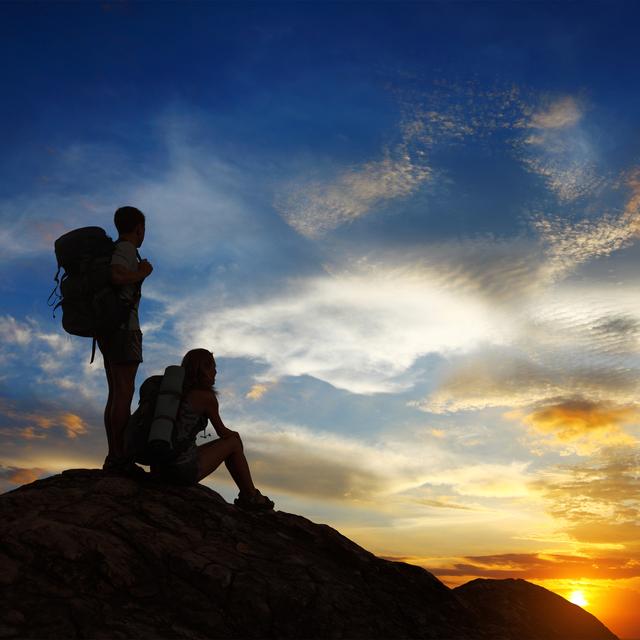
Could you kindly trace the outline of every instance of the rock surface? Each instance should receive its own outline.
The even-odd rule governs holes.
[[[327,526],[315,524],[302,517],[281,512],[246,513],[225,502],[221,496],[202,485],[184,488],[108,476],[97,470],[71,470],[0,495],[0,638],[19,638],[419,638],[443,640],[526,640],[541,637],[545,640],[614,639],[600,624],[601,635],[571,635],[573,629],[582,631],[580,612],[572,612],[565,625],[566,635],[522,635],[518,629],[540,629],[538,613],[528,616],[525,600],[514,599],[520,626],[511,631],[512,618],[502,620],[482,598],[504,599],[504,591],[486,592],[472,583],[452,591],[421,567],[379,559]]]

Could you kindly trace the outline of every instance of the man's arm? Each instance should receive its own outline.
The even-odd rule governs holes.
[[[118,286],[140,282],[146,278],[153,270],[152,266],[146,259],[139,262],[137,271],[130,271],[120,264],[111,265],[111,279],[112,283]]]

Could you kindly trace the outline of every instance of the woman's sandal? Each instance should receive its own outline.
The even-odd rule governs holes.
[[[274,507],[274,502],[267,497],[261,494],[259,490],[256,489],[255,494],[248,496],[241,494],[234,500],[234,504],[238,507],[247,510],[257,511],[272,510]]]

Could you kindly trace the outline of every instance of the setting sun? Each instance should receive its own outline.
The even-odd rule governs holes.
[[[582,590],[577,590],[572,592],[568,599],[571,603],[584,607],[589,604],[588,603]]]

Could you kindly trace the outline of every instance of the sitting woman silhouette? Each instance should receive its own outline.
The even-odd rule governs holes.
[[[250,510],[266,510],[273,509],[274,503],[254,486],[240,436],[238,433],[227,428],[220,417],[218,401],[213,387],[217,373],[215,360],[212,353],[205,349],[193,349],[186,353],[181,364],[185,371],[182,401],[176,418],[175,437],[178,448],[183,450],[177,458],[168,463],[152,466],[151,472],[160,476],[165,480],[181,484],[195,484],[219,467],[223,461],[239,489],[239,496],[235,501],[236,506]],[[209,419],[220,438],[212,442],[199,446],[195,444],[196,435],[205,429]]]

